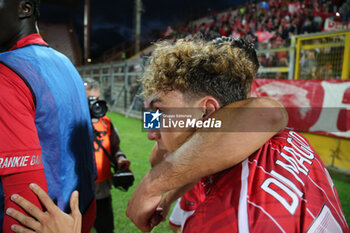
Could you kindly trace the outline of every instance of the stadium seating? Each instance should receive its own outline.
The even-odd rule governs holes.
[[[276,42],[281,46],[288,45],[290,36],[300,34],[318,32],[322,31],[325,19],[329,17],[334,17],[338,20],[341,20],[341,16],[336,14],[344,1],[324,1],[320,0],[310,1],[311,0],[303,1],[267,0],[256,3],[247,3],[246,5],[235,7],[219,13],[213,13],[209,16],[190,22],[187,25],[178,27],[170,33],[165,33],[166,36],[173,36],[177,38],[182,38],[191,37],[199,33],[210,39],[220,35],[225,36],[240,37],[255,42],[258,49],[262,46],[269,48],[273,47]],[[266,45],[260,45],[260,43],[269,43]]]

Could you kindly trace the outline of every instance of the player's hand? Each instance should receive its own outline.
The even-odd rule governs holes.
[[[152,195],[147,188],[147,174],[142,180],[134,192],[130,200],[129,201],[128,206],[126,211],[126,215],[141,231],[146,232],[150,232],[153,228],[156,223],[151,220],[156,218],[153,215],[160,216],[157,210],[157,206],[159,205],[161,199],[161,195]],[[161,217],[158,218],[161,219]]]
[[[160,203],[156,209],[156,210],[152,215],[150,220],[149,221],[151,226],[155,227],[156,226],[161,222],[166,220],[172,203],[167,201],[166,198],[162,197],[162,199]]]
[[[125,158],[126,157],[120,156],[119,157],[117,162],[117,166],[118,170],[128,170],[130,166],[130,161]]]
[[[172,202],[169,202],[167,198],[165,197],[167,196],[163,196],[163,197],[157,209],[157,210],[162,217],[162,220],[160,221],[165,221],[170,210]]]
[[[11,200],[24,209],[30,216],[27,216],[12,208],[6,209],[6,214],[12,217],[18,221],[26,227],[16,225],[12,225],[11,228],[14,232],[19,233],[31,233],[35,232],[42,233],[81,233],[82,217],[79,209],[78,192],[76,191],[73,192],[70,199],[70,205],[72,212],[71,214],[67,214],[61,211],[53,202],[44,190],[41,189],[38,185],[34,184],[30,184],[30,188],[38,197],[40,201],[46,209],[45,213],[36,206],[24,198],[17,194],[13,194],[11,197]]]

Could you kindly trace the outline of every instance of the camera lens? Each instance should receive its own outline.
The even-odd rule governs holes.
[[[89,97],[88,99],[89,103],[89,107],[91,116],[93,118],[99,118],[103,117],[106,113],[108,109],[107,104],[104,100],[99,100],[95,97]]]
[[[107,109],[106,102],[101,100],[96,101],[93,105],[92,103],[91,110],[91,111],[94,117],[99,118],[105,115],[107,111]]]
[[[92,109],[95,114],[99,114],[103,111],[103,107],[97,102],[92,106]]]

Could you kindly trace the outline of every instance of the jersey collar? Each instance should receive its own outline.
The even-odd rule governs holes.
[[[48,45],[43,39],[40,35],[35,33],[36,34],[31,34],[22,38],[18,41],[17,42],[9,51],[11,51],[31,44],[36,44],[48,46]]]

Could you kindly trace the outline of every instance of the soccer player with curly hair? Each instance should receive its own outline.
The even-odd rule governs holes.
[[[153,53],[151,62],[146,70],[143,81],[145,97],[149,100],[151,109],[162,111],[163,116],[173,114],[174,109],[182,109],[181,113],[190,115],[203,122],[210,118],[221,119],[224,127],[220,131],[233,130],[229,132],[221,132],[217,129],[210,130],[194,129],[179,130],[178,128],[149,130],[148,138],[156,141],[158,149],[167,151],[166,159],[145,175],[128,204],[127,216],[142,230],[149,231],[158,223],[159,215],[166,215],[169,204],[177,196],[199,182],[203,189],[206,197],[195,209],[193,214],[187,218],[183,226],[183,232],[260,232],[268,230],[272,232],[318,232],[323,229],[332,232],[348,232],[348,227],[342,211],[336,190],[324,164],[305,138],[290,128],[281,127],[279,132],[258,127],[266,122],[257,119],[260,115],[271,114],[278,105],[271,100],[261,99],[252,99],[248,97],[253,79],[256,75],[259,65],[253,45],[245,41],[223,37],[210,42],[178,40],[175,44],[164,42],[159,44]],[[261,110],[261,106],[269,108]],[[206,142],[205,146],[198,142]],[[223,111],[230,116],[224,116]]]

